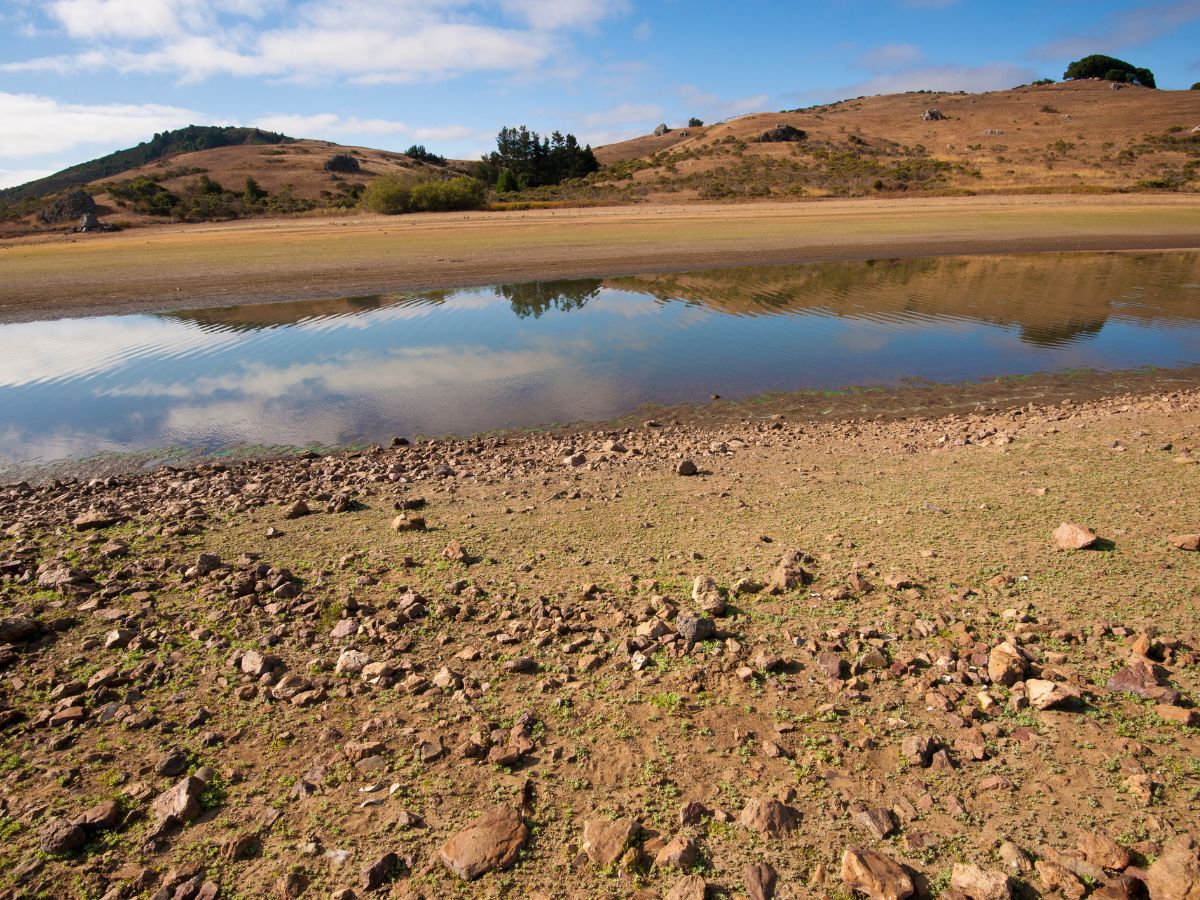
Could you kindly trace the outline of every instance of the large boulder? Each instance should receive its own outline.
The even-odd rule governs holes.
[[[1188,835],[1182,835],[1170,841],[1147,871],[1145,881],[1152,900],[1200,900],[1200,850],[1195,839]]]
[[[939,110],[935,108],[929,108],[924,111],[921,118],[925,121],[941,121],[946,119],[946,116]]]
[[[807,139],[807,133],[803,130],[786,123],[780,123],[759,134],[755,140],[760,143],[793,142],[799,142]]]
[[[37,218],[41,223],[49,225],[59,225],[79,220],[83,216],[90,215],[94,216],[97,210],[96,203],[91,195],[81,190],[74,190],[55,198],[37,213]]]

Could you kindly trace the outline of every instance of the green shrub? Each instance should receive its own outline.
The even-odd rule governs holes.
[[[688,122],[688,127],[698,128],[704,126],[704,121],[696,117],[691,117]]]
[[[1200,82],[1197,82],[1192,85],[1190,89],[1196,91],[1200,91]]]
[[[412,211],[445,211],[477,208],[483,204],[487,190],[481,181],[465,176],[459,176],[451,179],[423,181],[414,185],[410,192],[410,207]]]
[[[444,179],[433,179],[412,183],[393,175],[383,175],[374,180],[363,193],[361,202],[364,207],[374,212],[391,215],[412,212],[447,211],[477,208],[483,204],[486,194],[486,188],[480,181],[466,176]]]
[[[394,175],[381,175],[371,182],[363,193],[361,200],[363,207],[373,212],[391,215],[407,212],[410,204],[411,188],[406,181]]]

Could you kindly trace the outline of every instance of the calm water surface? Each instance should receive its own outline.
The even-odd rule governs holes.
[[[108,452],[170,447],[214,449],[233,444],[299,445],[380,441],[396,434],[441,434],[614,417],[647,402],[702,401],[715,392],[732,399],[769,391],[892,383],[911,378],[950,381],[1079,367],[1105,369],[1200,364],[1200,253],[976,257],[724,269],[669,275],[540,283],[423,293],[0,325],[0,469]]]

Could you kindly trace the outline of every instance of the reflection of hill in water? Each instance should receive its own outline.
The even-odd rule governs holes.
[[[1098,334],[1112,318],[1141,322],[1200,321],[1200,253],[1132,254],[1052,254],[935,258],[729,268],[646,276],[533,282],[498,286],[494,290],[521,319],[582,309],[605,289],[646,295],[660,302],[680,302],[721,313],[742,316],[812,314],[895,323],[948,318],[1019,328],[1023,342],[1041,346],[1059,346]],[[286,326],[302,321],[351,316],[392,307],[452,304],[458,291],[442,290],[408,294],[236,306],[162,314],[210,328],[244,331]]]
[[[1099,333],[1111,317],[1143,322],[1170,320],[1193,322],[1200,318],[1200,292],[1193,285],[1200,284],[1200,254],[1051,254],[938,258],[735,268],[673,274],[605,279],[605,287],[651,295],[662,301],[676,300],[734,315],[769,315],[807,312],[880,321],[910,321],[924,317],[954,318],[1019,328],[1023,342],[1054,347]]]
[[[220,330],[252,331],[292,325],[303,321],[351,316],[397,306],[439,305],[454,295],[455,291],[432,291],[409,295],[377,295],[358,297],[241,305],[161,313],[161,317],[177,319]]]

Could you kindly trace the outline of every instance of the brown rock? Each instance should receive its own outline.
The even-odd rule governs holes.
[[[47,854],[56,855],[64,855],[76,852],[86,843],[86,834],[82,828],[63,819],[53,818],[45,822],[39,830],[38,837],[40,849]]]
[[[1046,710],[1062,708],[1080,701],[1081,695],[1078,689],[1066,684],[1037,679],[1030,679],[1025,682],[1027,699],[1032,707],[1038,710]]]
[[[900,865],[882,853],[858,847],[848,847],[842,855],[840,879],[850,888],[864,894],[872,900],[902,900],[913,895],[915,890],[911,877]]]
[[[993,683],[1007,686],[1011,686],[1024,679],[1027,668],[1027,663],[1022,653],[1012,644],[1008,642],[1004,642],[991,649],[988,660],[988,676]]]
[[[106,831],[116,827],[122,821],[122,806],[117,800],[105,800],[95,805],[74,820],[73,824],[78,825],[88,831]]]
[[[1131,853],[1106,835],[1096,832],[1089,832],[1080,835],[1077,844],[1080,854],[1090,863],[1101,868],[1109,870],[1122,871],[1133,863]]]
[[[803,563],[809,558],[803,551],[796,549],[790,549],[781,559],[772,573],[767,589],[769,593],[776,595],[781,594],[808,583],[811,579],[811,575],[803,568]]]
[[[182,823],[190,822],[201,813],[200,797],[205,787],[204,782],[194,776],[188,776],[171,788],[158,796],[153,802],[151,808],[151,818],[156,822],[161,823],[172,817]]]
[[[360,885],[363,890],[368,892],[377,890],[382,887],[392,878],[396,871],[399,863],[397,855],[393,852],[389,852],[380,856],[364,867],[360,876]]]
[[[439,855],[443,864],[462,880],[469,881],[495,869],[505,869],[514,863],[528,836],[528,830],[517,810],[502,805],[490,810],[454,836],[441,847]]]
[[[442,557],[448,561],[464,562],[468,559],[468,554],[461,544],[456,540],[451,540],[442,551]]]
[[[676,473],[681,476],[693,476],[699,473],[696,465],[693,461],[685,459],[678,464],[676,468]]]
[[[1079,550],[1091,548],[1098,542],[1098,535],[1091,529],[1081,525],[1069,523],[1063,523],[1053,532],[1053,540],[1060,549],[1067,550]]]
[[[854,821],[878,840],[882,840],[891,835],[897,829],[897,822],[895,816],[890,810],[879,808],[861,809],[853,814]]]
[[[1188,834],[1175,838],[1163,847],[1163,851],[1147,871],[1145,882],[1152,900],[1200,900],[1200,850],[1195,839]]]
[[[1200,534],[1178,534],[1169,536],[1168,540],[1171,545],[1178,549],[1188,551],[1200,551]]]
[[[693,839],[685,835],[678,835],[665,845],[656,855],[654,863],[658,868],[673,867],[680,869],[686,869],[695,864],[698,858],[698,849]]]
[[[959,892],[971,900],[1009,900],[1012,894],[1012,884],[1010,878],[1003,873],[984,869],[978,865],[958,863],[953,868],[951,876],[951,888]]]
[[[774,798],[752,798],[747,803],[739,816],[739,824],[768,838],[778,838],[793,831],[799,824],[800,812]]]
[[[1171,703],[1179,698],[1178,692],[1161,684],[1159,671],[1153,662],[1144,658],[1133,658],[1106,682],[1106,689],[1115,692],[1127,692],[1148,699]]]
[[[612,865],[621,857],[633,836],[638,832],[639,826],[633,819],[623,818],[613,821],[601,818],[586,821],[584,827],[582,849],[596,866],[606,867]]]
[[[767,863],[748,864],[744,872],[744,881],[748,900],[773,900],[777,886],[778,878],[776,871]]]
[[[692,874],[685,877],[675,884],[665,895],[664,900],[704,900],[707,887],[707,883],[700,875]]]
[[[1039,880],[1045,892],[1057,892],[1069,900],[1081,900],[1087,892],[1086,886],[1075,874],[1065,867],[1048,859],[1039,859],[1035,865]]]

